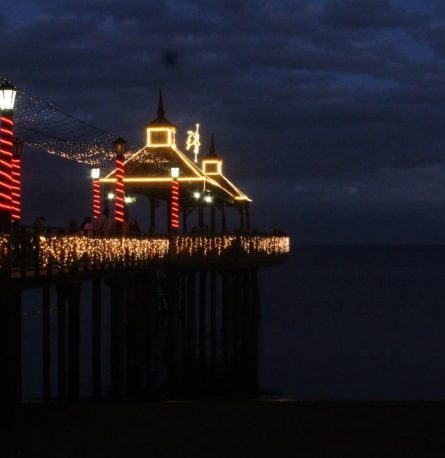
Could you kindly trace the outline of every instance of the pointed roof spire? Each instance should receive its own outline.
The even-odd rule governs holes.
[[[206,158],[219,158],[215,151],[214,134],[212,131],[211,137],[211,141],[208,154],[207,153]]]
[[[158,104],[157,113],[157,117],[150,122],[149,122],[148,126],[154,125],[157,126],[170,126],[175,127],[173,123],[172,123],[166,118],[165,117],[165,113],[163,101],[162,90],[160,90],[159,93]]]
[[[162,92],[161,88],[159,92],[158,107],[157,112],[158,118],[164,118],[165,114],[163,103]]]

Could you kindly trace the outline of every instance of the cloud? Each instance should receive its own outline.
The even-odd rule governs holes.
[[[423,15],[407,11],[393,6],[389,0],[329,0],[326,4],[323,16],[323,22],[327,25],[338,28],[353,29],[378,29],[396,27],[404,27],[418,24],[423,21]]]
[[[274,1],[246,1],[233,8],[233,2],[222,0],[210,3],[203,0],[174,1],[169,3],[108,0],[79,1],[67,0],[62,6],[53,0],[44,0],[40,3],[21,1],[4,27],[2,53],[0,57],[2,72],[21,86],[70,112],[82,113],[94,124],[127,137],[134,143],[144,141],[143,125],[154,115],[158,88],[163,87],[168,117],[178,125],[180,143],[184,140],[184,132],[197,121],[201,122],[204,145],[208,145],[210,131],[215,131],[218,151],[225,159],[224,168],[241,187],[244,182],[252,194],[260,193],[264,182],[271,178],[283,194],[289,189],[305,188],[308,179],[314,186],[327,184],[340,192],[325,195],[335,202],[345,198],[365,199],[384,169],[394,171],[395,183],[387,188],[387,198],[399,196],[400,170],[410,170],[418,177],[422,168],[444,163],[445,67],[442,59],[445,11],[422,4],[384,0]],[[345,190],[356,183],[361,191],[354,194]],[[434,187],[423,196],[432,199]],[[292,179],[296,182],[289,188],[283,184]]]

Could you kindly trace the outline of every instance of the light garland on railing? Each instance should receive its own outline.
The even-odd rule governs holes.
[[[143,239],[122,237],[111,237],[105,238],[74,235],[72,236],[39,236],[39,247],[40,265],[47,268],[49,264],[57,264],[64,267],[72,265],[80,262],[86,262],[94,264],[130,262],[160,261],[167,258],[169,246],[169,241],[165,238],[149,238]]]
[[[235,236],[214,236],[210,237],[202,236],[180,236],[174,238],[172,255],[189,255],[187,256],[202,255],[207,256],[212,254],[220,256],[231,248],[236,238]]]
[[[0,238],[0,271],[4,266],[8,265],[9,249],[9,237],[5,235],[1,235]]]
[[[258,254],[277,255],[289,253],[290,248],[290,244],[289,237],[281,236],[241,236],[241,247],[243,251],[247,254]]]
[[[175,236],[170,239],[166,237],[146,238],[118,237],[102,237],[78,235],[53,235],[49,236],[39,235],[38,242],[34,236],[29,239],[29,247],[26,243],[13,249],[13,257],[20,262],[21,254],[38,253],[40,267],[46,268],[52,265],[60,267],[68,267],[83,263],[95,265],[130,262],[149,263],[168,262],[188,258],[213,257],[248,256],[264,255],[269,256],[284,255],[289,253],[289,237],[283,236],[242,236],[228,235],[206,236]],[[0,238],[0,269],[8,265],[9,253],[9,237],[3,234]]]

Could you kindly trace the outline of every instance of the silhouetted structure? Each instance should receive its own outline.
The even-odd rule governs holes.
[[[77,235],[50,228],[35,229],[20,227],[11,234],[0,234],[0,302],[2,309],[0,336],[1,405],[10,406],[21,399],[21,294],[27,288],[40,288],[42,300],[42,399],[78,399],[80,394],[81,341],[80,301],[82,288],[91,288],[90,314],[91,336],[91,397],[95,399],[102,397],[146,399],[159,397],[254,396],[258,389],[258,341],[259,317],[258,267],[285,262],[289,250],[289,239],[284,235],[248,234],[248,207],[251,200],[222,175],[222,159],[216,155],[213,135],[209,154],[204,158],[202,170],[177,149],[174,141],[175,127],[166,119],[161,96],[157,116],[147,127],[147,146],[125,161],[124,187],[132,192],[149,197],[151,232],[156,233],[156,200],[169,203],[170,165],[180,168],[183,235],[114,235],[97,233]],[[103,312],[108,306],[110,311],[111,393],[105,393],[102,374],[104,331]],[[237,235],[226,233],[225,207],[233,207],[240,212],[241,233]],[[197,207],[199,211],[199,234],[187,235],[187,215]],[[210,233],[202,234],[207,224],[201,198],[210,195]],[[57,336],[51,335],[51,298],[55,298],[57,310]],[[108,192],[116,181],[114,171],[100,181]],[[155,154],[164,158],[168,165],[165,169],[154,168],[152,159]],[[216,207],[221,212],[221,234],[216,233]],[[53,365],[57,366],[57,387],[50,386]],[[57,361],[51,359],[50,346],[57,341]],[[105,304],[103,299],[104,287],[109,289],[110,304]],[[105,214],[110,203],[104,199]]]

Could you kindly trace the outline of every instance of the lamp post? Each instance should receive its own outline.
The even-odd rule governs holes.
[[[171,216],[170,220],[171,230],[173,233],[177,233],[179,229],[179,183],[178,179],[180,171],[178,167],[172,167],[171,170],[172,183],[171,192]]]
[[[92,168],[91,173],[93,193],[93,216],[94,222],[100,217],[101,211],[101,200],[100,177],[100,168]]]
[[[13,225],[17,225],[21,219],[21,157],[23,149],[24,144],[23,140],[15,137],[13,143],[13,155],[11,163],[11,213]]]
[[[123,223],[125,218],[125,207],[124,196],[125,192],[124,183],[124,155],[127,142],[123,138],[119,137],[114,140],[113,145],[115,150],[116,156],[116,173],[115,196],[115,220],[118,231],[122,232]]]
[[[16,88],[10,82],[4,81],[0,86],[0,109],[1,113],[0,142],[0,232],[10,232],[11,228],[12,192],[12,174],[13,142],[13,128],[14,124],[13,117],[13,113],[16,95]]]

